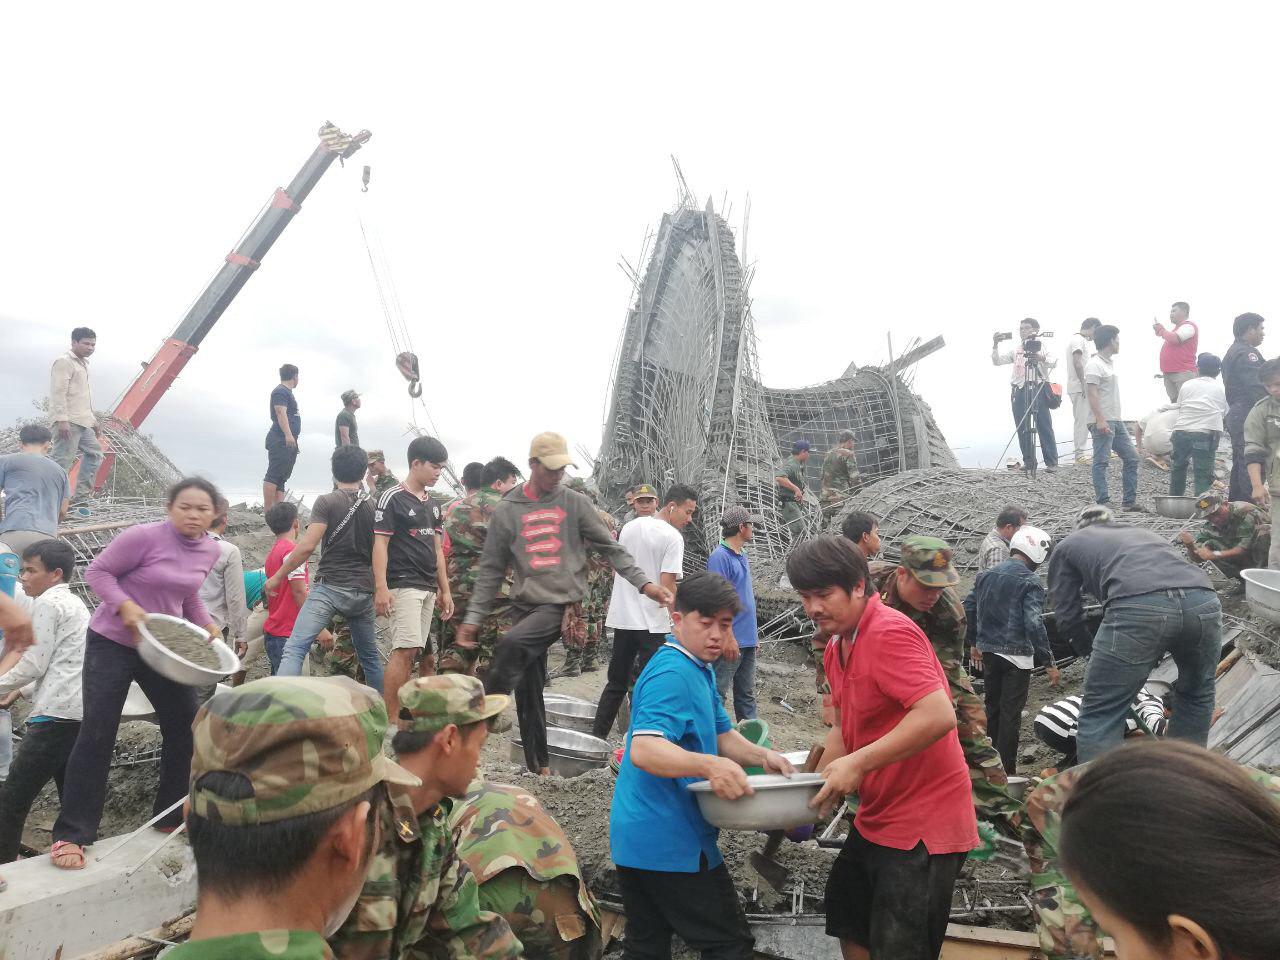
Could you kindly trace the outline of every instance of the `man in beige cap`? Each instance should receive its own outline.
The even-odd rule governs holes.
[[[566,607],[582,601],[586,594],[588,548],[603,556],[621,577],[652,600],[668,606],[673,598],[669,590],[654,582],[638,567],[627,549],[614,540],[588,497],[562,485],[565,468],[572,464],[564,437],[554,433],[541,433],[531,443],[529,480],[507,492],[493,515],[480,563],[476,585],[455,642],[462,648],[474,647],[477,628],[488,614],[509,567],[514,575],[511,591],[513,625],[499,641],[486,681],[489,689],[503,694],[515,690],[518,717],[527,766],[536,773],[549,774],[543,693],[546,649],[559,638]]]
[[[172,950],[172,956],[189,959],[309,960],[332,956],[322,938],[333,933],[346,918],[361,891],[376,840],[374,810],[385,798],[384,783],[402,788],[418,787],[420,780],[382,755],[383,734],[388,722],[379,694],[346,678],[268,677],[213,695],[194,721],[194,751],[186,819],[198,874],[198,913],[189,942]]]
[[[349,915],[330,943],[336,957],[363,960],[429,953],[457,960],[505,960],[520,956],[521,946],[502,917],[480,909],[476,877],[460,861],[449,822],[453,799],[464,795],[474,777],[492,718],[500,714],[510,701],[506,695],[486,695],[480,680],[464,674],[447,674],[411,680],[399,689],[400,721],[392,745],[403,767],[419,778],[422,784],[402,792],[393,791],[377,811],[382,836],[367,869],[364,888]]]

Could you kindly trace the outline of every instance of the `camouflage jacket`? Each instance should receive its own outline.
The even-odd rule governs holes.
[[[379,476],[375,480],[373,493],[376,497],[389,490],[399,486],[400,482],[396,476],[388,470],[387,472]]]
[[[587,618],[604,618],[611,594],[614,577],[612,567],[607,559],[599,553],[593,550],[588,555],[587,571],[588,591],[584,606]],[[617,535],[617,525],[611,515],[605,511],[596,509],[600,516],[616,539]]]
[[[533,879],[545,882],[561,876],[571,876],[578,880],[578,903],[597,925],[601,922],[598,909],[583,880],[574,850],[559,825],[530,793],[514,786],[494,784],[477,778],[469,787],[465,796],[455,804],[449,818],[459,856],[481,885],[513,866],[521,866]]]
[[[316,932],[277,929],[187,941],[168,951],[165,956],[188,960],[225,960],[230,957],[239,960],[331,960],[333,955],[323,938]]]
[[[337,960],[395,960],[402,957],[438,960],[506,959],[521,956],[522,947],[503,918],[479,909],[477,881],[458,855],[448,823],[449,800],[416,817],[407,795],[395,794],[378,805],[379,844],[371,856],[364,886],[350,916],[329,942]]]
[[[821,495],[828,498],[849,496],[861,488],[861,479],[857,465],[856,452],[836,447],[828,451],[824,459],[821,475]]]
[[[449,565],[450,588],[456,605],[460,596],[465,600],[473,592],[480,558],[494,512],[503,495],[492,487],[485,487],[469,494],[450,510],[444,521],[444,529],[451,546]],[[500,589],[499,596],[509,597],[511,582],[509,574]]]
[[[1227,504],[1228,514],[1222,525],[1207,520],[1195,535],[1195,544],[1200,545],[1221,544],[1222,551],[1243,547],[1251,554],[1255,553],[1255,548],[1262,537],[1270,538],[1270,515],[1265,511],[1246,503],[1231,502]]]
[[[886,605],[903,613],[919,626],[929,639],[948,678],[953,684],[957,683],[957,671],[965,676],[961,686],[971,691],[972,687],[967,674],[963,669],[966,622],[963,605],[954,587],[946,587],[934,607],[927,612],[922,612],[899,599],[896,576],[889,576],[882,587],[881,598]]]

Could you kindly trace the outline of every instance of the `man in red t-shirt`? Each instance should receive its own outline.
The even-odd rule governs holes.
[[[265,647],[273,676],[277,673],[285,643],[293,630],[294,624],[309,589],[309,574],[305,563],[288,575],[288,590],[281,590],[268,599],[268,615],[263,626]],[[264,518],[269,528],[278,537],[265,559],[264,572],[268,578],[278,572],[284,560],[294,548],[299,531],[298,507],[293,502],[281,501],[267,510]]]
[[[883,604],[873,588],[866,559],[848,540],[826,535],[797,546],[788,559],[787,574],[811,619],[831,637],[825,652],[825,668],[837,717],[825,743],[822,771],[827,781],[813,803],[827,809],[856,792],[861,800],[852,829],[826,885],[826,933],[839,938],[845,960],[874,957],[898,960],[937,960],[943,944],[955,883],[968,851],[979,846],[968,772],[955,730],[956,720],[946,678],[927,637],[907,616]]]
[[[1170,310],[1170,328],[1166,329],[1158,320],[1153,320],[1153,330],[1164,342],[1160,348],[1159,363],[1170,403],[1177,403],[1180,386],[1197,376],[1196,361],[1198,353],[1198,328],[1189,319],[1189,304],[1175,301]]]

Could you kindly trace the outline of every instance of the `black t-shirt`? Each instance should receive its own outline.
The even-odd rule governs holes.
[[[372,593],[374,589],[372,566],[372,549],[374,501],[366,495],[349,520],[343,524],[358,496],[356,491],[338,490],[317,498],[312,509],[311,521],[326,523],[316,581],[327,583],[331,586]]]
[[[388,586],[435,590],[437,585],[436,536],[442,533],[443,518],[439,506],[429,497],[422,499],[401,486],[385,492],[379,499],[374,521],[375,534],[389,537],[387,577]]]
[[[283,437],[283,432],[280,427],[275,410],[276,406],[284,406],[286,410],[286,417],[295,440],[300,435],[300,418],[296,401],[292,390],[281,383],[273,389],[270,396],[269,416],[271,425],[270,433],[276,436]]]
[[[335,447],[342,445],[340,428],[344,426],[348,428],[350,444],[358,446],[359,442],[356,418],[352,412],[344,409],[337,414],[335,422]]]

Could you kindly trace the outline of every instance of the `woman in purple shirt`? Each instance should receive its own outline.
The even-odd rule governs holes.
[[[101,600],[89,623],[83,670],[83,722],[67,766],[62,792],[63,806],[53,829],[53,864],[66,870],[84,867],[84,848],[95,841],[103,809],[109,770],[121,715],[131,681],[136,680],[155,709],[163,740],[159,784],[153,810],[157,814],[187,793],[193,744],[191,727],[197,708],[195,689],[167,679],[145,664],[137,652],[137,627],[149,613],[170,614],[204,626],[211,636],[221,636],[198,593],[219,554],[217,542],[207,537],[219,495],[214,485],[200,478],[184,478],[168,493],[168,520],[138,525],[122,532],[85,570],[85,580]],[[182,820],[179,808],[157,823],[159,829],[174,829]]]

